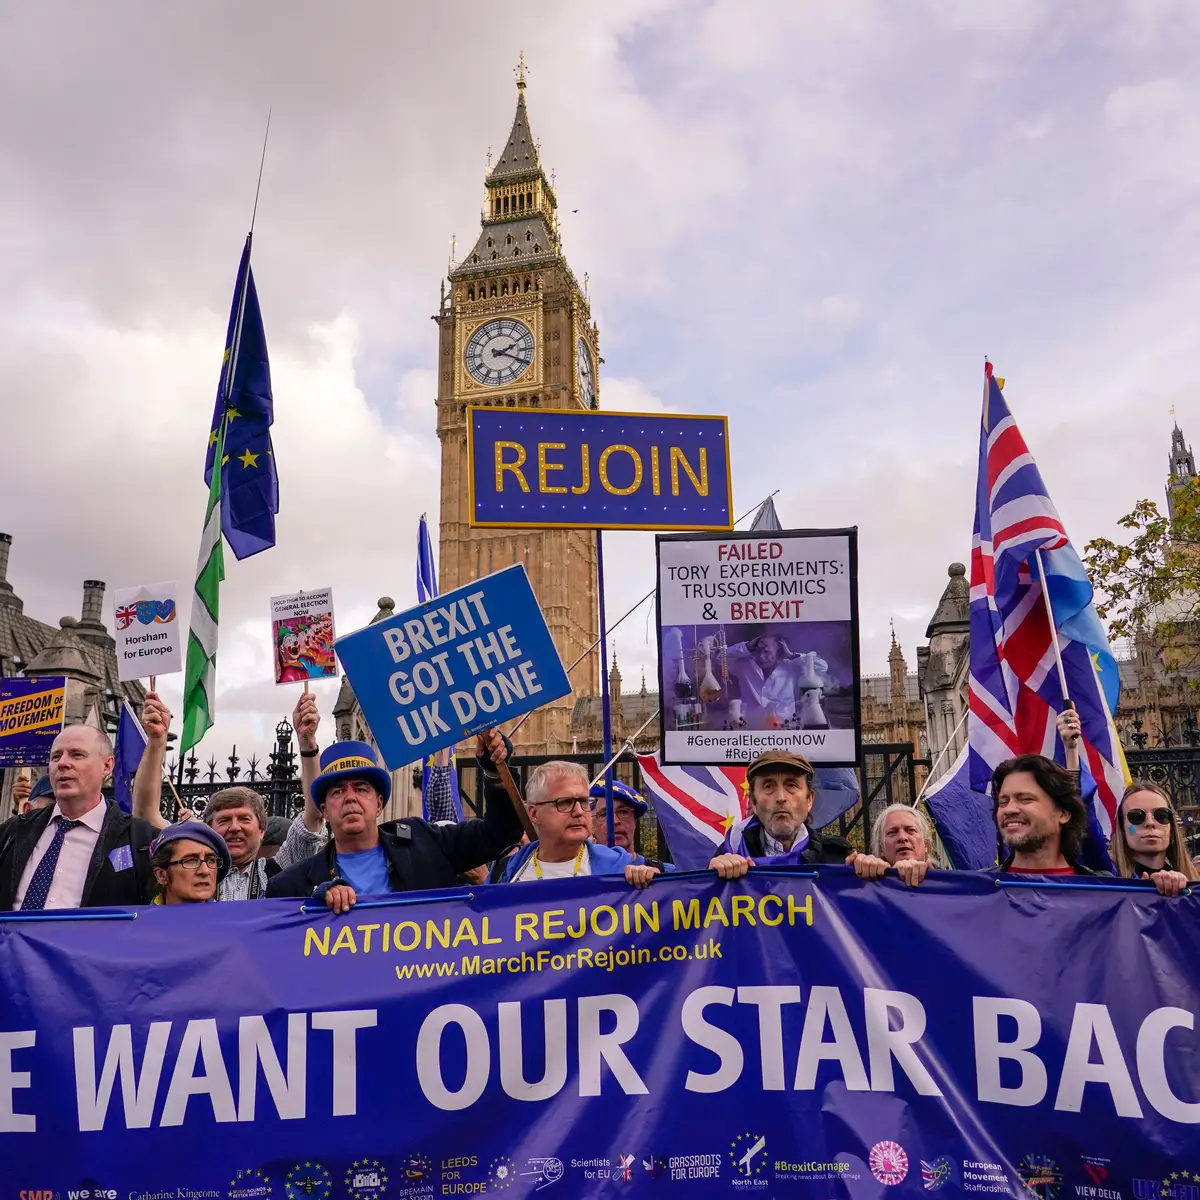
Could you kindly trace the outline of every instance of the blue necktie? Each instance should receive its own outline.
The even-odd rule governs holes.
[[[82,821],[69,819],[59,816],[56,820],[58,827],[51,842],[36,868],[23,900],[21,911],[40,910],[44,909],[67,830],[83,825]]]

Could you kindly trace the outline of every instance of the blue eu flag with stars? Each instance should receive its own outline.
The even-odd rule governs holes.
[[[247,236],[241,259],[227,333],[221,380],[211,425],[205,468],[205,484],[210,484],[220,424],[225,421],[221,487],[222,534],[238,559],[243,559],[275,545],[275,516],[278,511],[278,480],[270,432],[274,417],[269,364],[262,318],[250,263],[251,236]]]

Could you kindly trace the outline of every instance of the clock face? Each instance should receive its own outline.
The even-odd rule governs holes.
[[[474,380],[481,385],[495,387],[513,382],[526,372],[533,360],[534,338],[530,329],[519,320],[506,317],[489,321],[475,330],[467,344],[464,357],[466,369]]]
[[[577,342],[576,362],[581,398],[586,407],[593,407],[596,395],[595,381],[590,350],[584,339],[580,338]]]

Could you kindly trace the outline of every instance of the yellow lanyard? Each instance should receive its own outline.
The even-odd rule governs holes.
[[[581,844],[575,861],[572,876],[579,876],[586,848],[586,842]],[[532,861],[536,878],[540,880],[544,877],[539,860],[539,853],[536,848],[532,856]]]

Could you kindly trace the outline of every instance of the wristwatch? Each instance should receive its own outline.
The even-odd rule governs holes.
[[[299,753],[302,758],[315,758],[320,752],[319,747],[308,750],[301,748]]]

